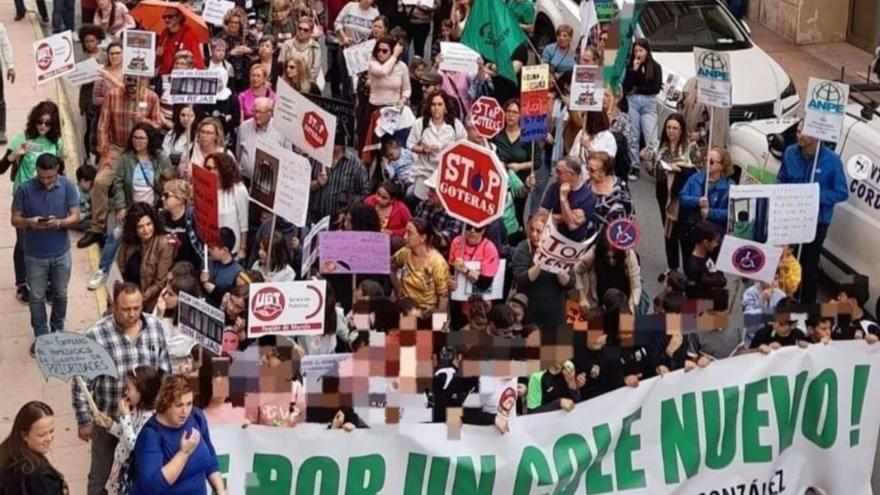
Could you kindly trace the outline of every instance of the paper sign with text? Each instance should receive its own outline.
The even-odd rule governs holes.
[[[728,210],[733,222],[739,221],[738,216],[746,212],[747,221],[754,222],[756,230],[761,231],[761,227],[765,227],[766,239],[754,239],[772,245],[809,243],[814,240],[818,221],[820,192],[818,183],[809,184],[779,184],[731,186],[729,195],[730,203]]]
[[[235,3],[233,1],[221,0],[205,0],[204,7],[202,14],[202,18],[206,23],[221,27],[224,25],[224,17],[229,10],[235,7]]]
[[[824,141],[837,142],[839,139],[848,102],[849,88],[848,84],[810,77],[806,97],[803,133]]]
[[[342,274],[346,273],[357,274],[390,274],[390,236],[384,232],[343,231],[325,231],[319,234],[319,243],[321,274]]]
[[[254,177],[251,186],[251,196],[252,200],[297,226],[305,226],[310,193],[311,166],[307,159],[289,150],[280,147],[261,138],[258,138],[255,155]]]
[[[170,77],[170,99],[173,104],[216,104],[217,94],[221,88],[221,74],[214,68],[209,70],[173,70]]]
[[[68,332],[53,332],[38,337],[35,342],[34,354],[38,367],[45,378],[54,377],[67,381],[75,376],[80,376],[86,379],[91,379],[101,376],[119,377],[116,364],[108,351],[95,340],[83,334]]]
[[[308,280],[302,281],[271,283],[251,283],[248,310],[248,339],[272,334],[288,336],[307,335],[321,335],[324,331],[326,296],[326,280]]]
[[[445,42],[441,41],[440,46],[442,57],[442,61],[439,66],[440,70],[452,72],[460,72],[465,73],[471,76],[475,76],[478,71],[478,59],[480,55],[472,49],[460,43],[452,42]]]
[[[488,301],[503,299],[504,276],[506,267],[506,260],[502,259],[499,262],[497,274],[494,278],[491,286],[488,291],[480,291],[466,278],[465,274],[459,272],[455,274],[456,287],[450,296],[452,301],[467,301],[470,296],[476,293],[481,294],[483,298]],[[468,269],[480,271],[480,261],[465,261],[464,264]]]
[[[91,57],[77,63],[74,71],[64,76],[64,79],[72,86],[80,86],[94,82],[101,77],[100,70],[103,68],[97,58],[91,58]]]
[[[697,102],[710,106],[728,109],[731,105],[731,72],[730,57],[729,53],[694,47],[694,59],[697,72]]]
[[[156,33],[149,31],[128,30],[123,31],[122,41],[123,47],[123,75],[152,78],[156,73]]]
[[[573,241],[559,233],[553,221],[548,221],[543,231],[534,255],[534,261],[542,270],[557,274],[570,272],[578,261],[592,246],[598,233],[586,241],[580,242]]]
[[[331,167],[333,163],[332,157],[336,128],[336,117],[327,112],[292,88],[288,83],[279,78],[274,113],[272,123],[279,131],[293,143],[295,147],[327,167]]]
[[[372,60],[372,52],[376,43],[376,39],[371,39],[343,49],[343,53],[349,75],[353,77],[363,72],[368,70],[370,61]]]

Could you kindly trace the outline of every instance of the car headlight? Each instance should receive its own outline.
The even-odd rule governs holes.
[[[796,96],[797,92],[793,80],[790,79],[788,86],[782,91],[780,98],[785,99],[792,96]]]

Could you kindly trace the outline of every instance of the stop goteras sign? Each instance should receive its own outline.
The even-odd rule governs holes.
[[[474,102],[471,108],[471,113],[476,131],[482,136],[490,139],[495,137],[504,127],[505,119],[504,110],[496,99],[488,96],[482,96]]]
[[[505,168],[491,150],[481,147],[467,141],[457,141],[441,152],[437,183],[437,194],[447,212],[456,219],[478,227],[482,227],[501,217],[507,196],[508,180]]]

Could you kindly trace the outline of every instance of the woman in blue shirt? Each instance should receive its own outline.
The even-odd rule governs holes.
[[[723,147],[713,146],[709,153],[709,180],[708,195],[705,194],[706,172],[700,171],[690,176],[679,194],[679,202],[681,210],[680,217],[684,219],[682,241],[686,254],[693,250],[693,240],[690,234],[698,221],[703,220],[709,220],[715,226],[717,231],[722,234],[727,231],[727,215],[730,186],[734,184],[731,178],[734,170],[730,156]]]
[[[216,453],[210,439],[207,422],[202,411],[193,408],[193,393],[185,376],[172,375],[165,378],[158,393],[155,414],[145,425],[138,436],[134,453],[134,484],[131,493],[137,495],[207,495],[206,479],[217,495],[227,494],[220,472]]]
[[[560,24],[555,31],[556,39],[556,43],[549,44],[544,49],[542,53],[542,61],[550,65],[552,72],[559,74],[572,70],[576,60],[575,55],[575,50],[572,44],[573,31],[572,27],[566,24]]]

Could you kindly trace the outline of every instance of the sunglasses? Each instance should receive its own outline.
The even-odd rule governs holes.
[[[471,226],[467,226],[465,230],[470,231],[476,233],[483,233],[485,230],[485,228],[479,228]]]
[[[162,17],[163,20],[169,20],[174,19],[178,17],[177,14],[166,14],[162,15]]]
[[[377,53],[389,53],[390,51],[389,49],[385,48],[381,48],[377,50]]]
[[[298,26],[298,31],[303,32],[309,32],[312,30],[308,27],[300,26],[299,28]]]
[[[39,125],[50,126],[53,124],[53,121],[50,119],[41,119],[37,121],[38,126]]]

